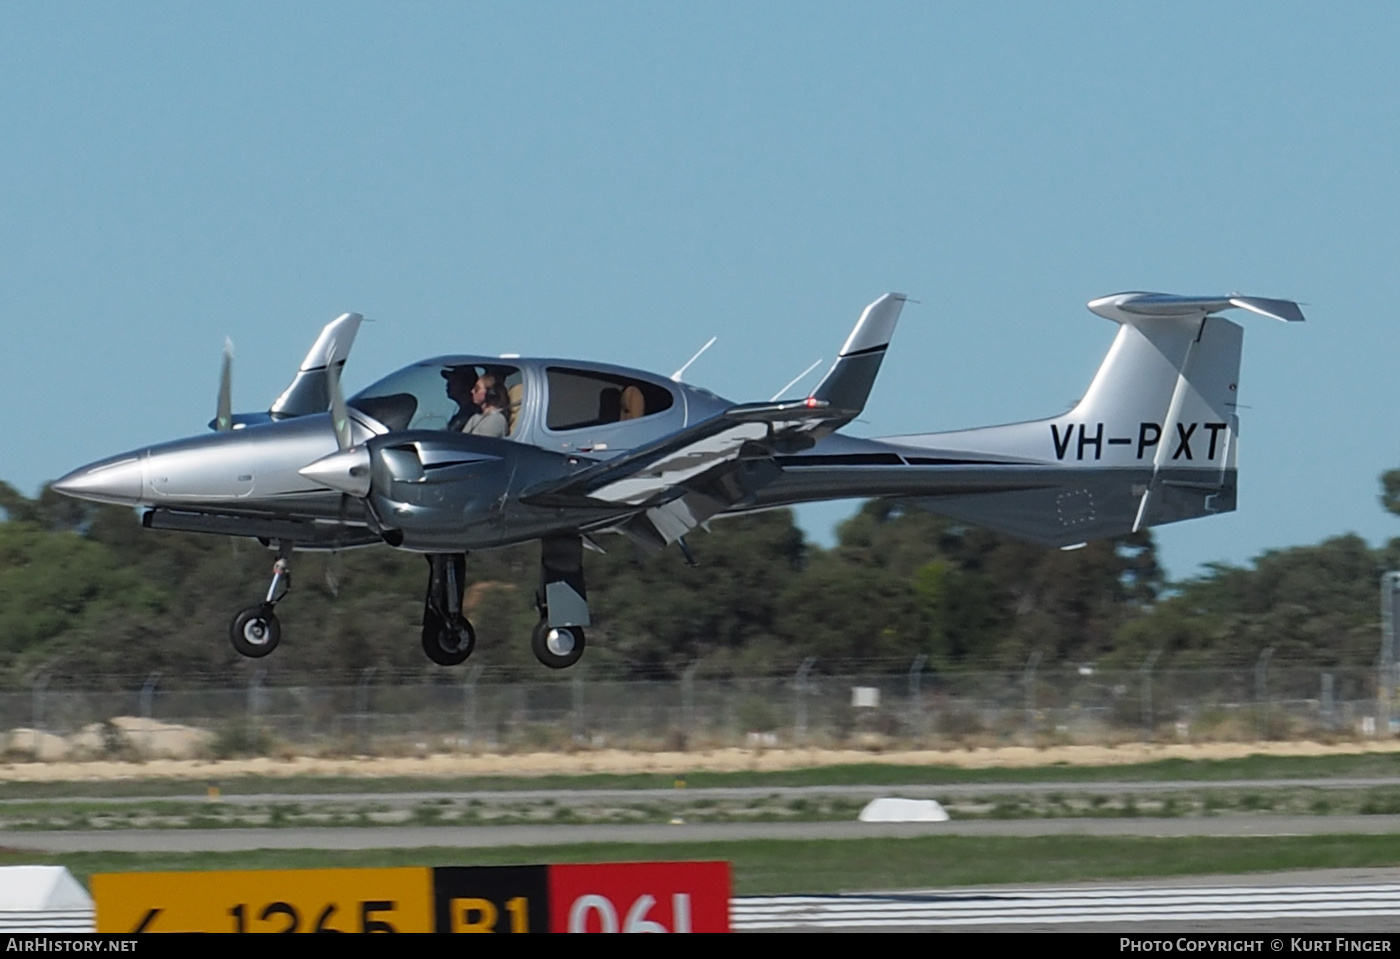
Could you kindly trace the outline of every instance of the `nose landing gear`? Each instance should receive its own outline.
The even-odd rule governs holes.
[[[260,658],[272,652],[280,641],[280,624],[271,605],[266,603],[246,608],[237,613],[230,625],[230,641],[236,651],[245,657]]]
[[[291,581],[289,560],[294,547],[294,543],[279,541],[277,558],[273,568],[273,576],[264,601],[239,611],[230,623],[229,636],[231,644],[238,653],[248,658],[261,658],[271,653],[280,642],[280,624],[274,610],[275,606],[290,591]]]

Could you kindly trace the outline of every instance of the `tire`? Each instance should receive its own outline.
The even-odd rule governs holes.
[[[457,616],[455,624],[449,624],[433,613],[428,612],[422,634],[422,646],[427,657],[437,665],[446,666],[460,665],[473,653],[476,639],[474,629],[465,617]]]
[[[261,604],[243,609],[235,616],[230,625],[229,636],[231,644],[238,653],[247,658],[262,658],[271,653],[280,643],[280,624],[271,606]]]
[[[565,669],[577,663],[583,654],[586,643],[584,631],[580,626],[549,627],[547,620],[542,619],[535,627],[532,638],[532,651],[540,663],[552,669]]]

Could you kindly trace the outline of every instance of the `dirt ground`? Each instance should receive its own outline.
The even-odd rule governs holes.
[[[1118,765],[1169,759],[1230,759],[1252,755],[1307,756],[1400,752],[1400,741],[1371,741],[1334,744],[1287,742],[984,748],[952,750],[882,751],[815,749],[729,749],[687,752],[631,752],[614,750],[521,754],[445,754],[400,758],[264,758],[215,761],[158,759],[141,762],[29,762],[0,764],[0,782],[82,781],[157,778],[212,782],[252,775],[271,777],[415,777],[428,779],[470,776],[519,776],[596,773],[648,773],[680,776],[698,771],[769,771],[851,764],[944,765],[971,768],[1021,767],[1055,765]]]

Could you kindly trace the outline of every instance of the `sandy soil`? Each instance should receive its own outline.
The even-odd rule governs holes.
[[[698,771],[769,771],[848,764],[945,765],[972,768],[1021,767],[1055,765],[1118,765],[1166,759],[1223,759],[1259,755],[1286,756],[1350,755],[1400,752],[1400,740],[1333,744],[1295,742],[1036,747],[1017,747],[875,752],[855,750],[807,749],[726,750],[646,753],[616,750],[523,754],[444,754],[410,758],[268,758],[216,761],[157,759],[144,762],[37,762],[0,764],[0,781],[77,781],[164,778],[210,783],[251,775],[271,777],[319,776],[444,778],[479,775],[521,776],[592,773],[649,773],[680,776]]]

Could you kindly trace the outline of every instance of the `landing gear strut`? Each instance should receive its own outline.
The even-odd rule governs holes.
[[[443,666],[459,665],[473,653],[476,639],[474,629],[462,612],[462,602],[464,593],[465,553],[449,554],[430,554],[426,557],[430,568],[429,582],[424,605],[422,640],[423,649],[430,661]]]
[[[532,651],[541,664],[554,669],[564,669],[577,663],[585,650],[585,634],[582,627],[591,624],[582,569],[582,540],[579,536],[550,537],[542,541],[541,584],[535,601],[541,617],[532,634]]]
[[[238,653],[248,658],[261,658],[271,653],[280,642],[280,624],[274,612],[275,605],[290,591],[291,579],[289,560],[295,545],[287,541],[278,541],[272,579],[263,602],[239,611],[230,623],[229,636],[231,644]]]

